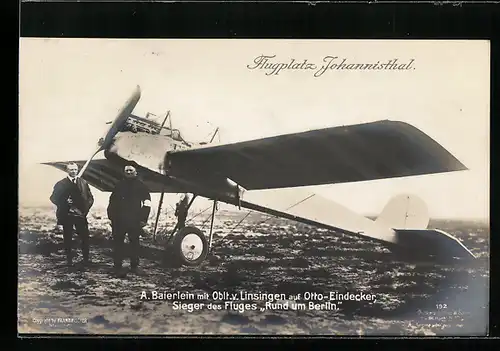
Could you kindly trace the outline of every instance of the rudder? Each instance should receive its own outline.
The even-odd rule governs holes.
[[[389,227],[395,229],[427,229],[430,219],[426,203],[420,198],[415,195],[409,194],[400,194],[390,199],[378,217],[375,222]]]

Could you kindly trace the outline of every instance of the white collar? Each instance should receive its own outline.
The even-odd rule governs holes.
[[[73,178],[71,178],[68,174],[68,177],[67,177],[71,182],[75,182],[77,179],[77,177]]]

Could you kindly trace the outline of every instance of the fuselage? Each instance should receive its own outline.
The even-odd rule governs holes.
[[[235,196],[237,191],[236,185],[226,178],[222,178],[212,174],[183,174],[169,168],[168,158],[170,153],[194,148],[205,147],[201,144],[189,143],[178,137],[168,135],[156,134],[152,134],[145,132],[141,132],[123,131],[116,134],[115,138],[105,153],[106,158],[115,162],[125,162],[130,161],[135,162],[138,166],[149,170],[163,176],[163,181],[167,187],[182,188],[188,189],[191,193],[195,192],[199,194],[208,195],[213,198],[220,197]]]

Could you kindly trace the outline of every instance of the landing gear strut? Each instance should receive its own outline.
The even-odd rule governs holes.
[[[212,208],[210,230],[208,239],[200,229],[194,226],[186,226],[177,231],[173,230],[166,242],[165,247],[166,258],[177,266],[179,265],[192,267],[200,265],[206,258],[212,246],[214,218],[217,206],[217,200],[214,200]],[[188,211],[197,196],[195,194],[187,206]],[[157,217],[155,224],[154,235],[156,234],[158,219]],[[160,214],[162,201],[160,201],[157,216]]]

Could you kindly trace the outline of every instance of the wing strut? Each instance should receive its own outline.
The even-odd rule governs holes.
[[[209,251],[211,248],[212,244],[213,232],[213,228],[215,213],[217,204],[217,200],[214,200],[213,205],[212,212],[210,229],[209,240]]]
[[[157,241],[156,240],[156,235],[158,224],[159,218],[161,211],[163,201],[164,197],[164,189],[161,194],[158,206],[158,208],[155,223],[153,234],[153,242]]]
[[[208,143],[212,143],[219,130],[219,127],[217,127],[212,137],[211,138],[210,142]]]

